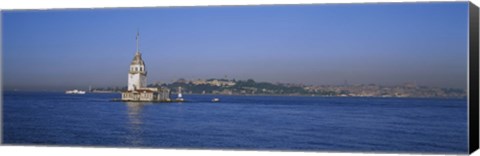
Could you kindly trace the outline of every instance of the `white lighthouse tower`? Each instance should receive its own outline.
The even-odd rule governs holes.
[[[136,51],[135,55],[130,65],[128,76],[128,90],[122,92],[122,96],[121,101],[145,102],[147,101],[164,102],[171,102],[170,95],[170,89],[165,87],[157,87],[147,88],[147,81],[146,77],[147,75],[147,71],[139,49],[139,34],[137,30],[137,35],[136,40],[137,44]]]
[[[141,54],[139,50],[139,33],[137,30],[136,43],[137,43],[136,48],[136,52],[132,62],[131,61],[130,69],[128,75],[128,91],[132,91],[147,87],[147,82],[146,78],[147,74],[144,61],[142,59]]]

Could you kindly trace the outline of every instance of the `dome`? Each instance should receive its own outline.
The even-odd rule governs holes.
[[[131,65],[145,65],[143,60],[141,56],[141,53],[140,52],[136,52],[136,53],[132,61]]]

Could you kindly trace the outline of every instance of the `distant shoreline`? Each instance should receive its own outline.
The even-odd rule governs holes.
[[[441,96],[435,97],[420,97],[410,96],[400,97],[388,96],[390,97],[384,96],[386,97],[378,96],[332,96],[312,95],[297,95],[277,94],[217,94],[207,93],[203,94],[199,93],[181,93],[184,95],[204,95],[213,96],[217,95],[222,96],[257,96],[284,97],[323,97],[330,98],[328,97],[335,98],[408,98],[429,99],[464,99],[467,97],[439,97]],[[88,93],[99,94],[118,93],[122,93],[120,92],[115,92],[111,91],[113,92],[90,92]],[[171,94],[174,95],[176,94]]]
[[[384,96],[386,97],[378,96],[332,96],[312,95],[297,95],[277,94],[215,94],[207,93],[203,94],[199,93],[183,93],[183,95],[201,95],[216,96],[214,95],[223,96],[257,96],[284,97],[311,97],[340,98],[407,98],[428,99],[465,99],[468,97],[439,97],[441,96],[435,97],[423,97],[407,96],[403,97],[397,96],[399,97],[391,96]],[[3,90],[3,92],[47,92],[64,93],[64,91],[44,91],[24,90]],[[121,94],[121,92],[113,91],[106,91],[102,92],[88,92],[85,94]],[[176,94],[171,94],[174,95]]]
[[[307,95],[286,95],[278,94],[280,95],[274,94],[198,94],[194,93],[190,94],[183,93],[183,95],[206,95],[213,96],[217,95],[224,96],[267,96],[265,97],[269,96],[276,97],[274,96],[283,97],[314,97],[339,98],[409,98],[428,99],[462,99],[466,98],[465,99],[468,97],[392,97],[372,96],[329,96],[313,95],[315,96]]]

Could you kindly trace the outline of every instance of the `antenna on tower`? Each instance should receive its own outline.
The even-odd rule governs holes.
[[[137,27],[136,43],[136,52],[139,52],[139,31]]]

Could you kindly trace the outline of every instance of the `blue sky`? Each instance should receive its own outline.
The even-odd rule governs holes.
[[[20,10],[3,12],[3,70],[4,86],[8,88],[40,88],[63,89],[76,87],[85,89],[89,85],[101,87],[126,85],[129,66],[135,52],[135,36],[138,28],[140,31],[140,49],[147,66],[149,83],[158,82],[168,82],[180,78],[192,79],[219,78],[254,79],[258,81],[311,84],[316,85],[341,84],[346,80],[350,83],[371,83],[389,85],[411,82],[429,86],[466,88],[467,70],[468,2],[456,2],[454,3],[405,3],[357,4],[289,5],[190,7],[173,7],[114,9]]]

